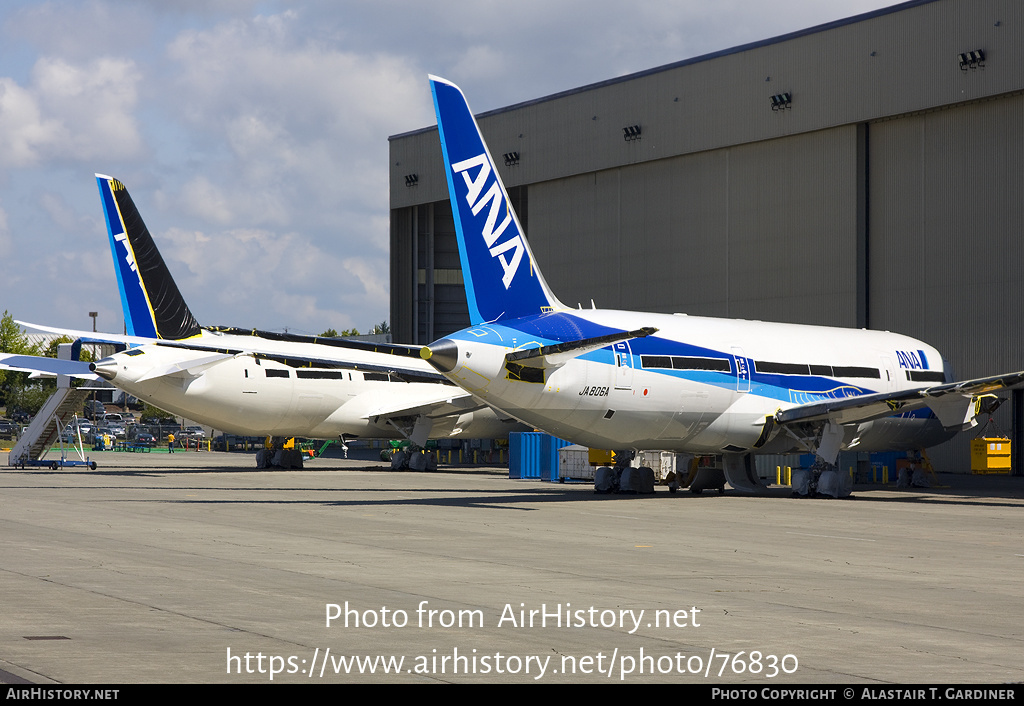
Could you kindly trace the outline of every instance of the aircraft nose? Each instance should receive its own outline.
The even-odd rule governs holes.
[[[107,357],[90,364],[90,370],[102,378],[108,381],[113,381],[116,377],[118,364],[114,359]]]
[[[455,367],[458,361],[459,352],[458,345],[450,339],[444,338],[422,348],[419,355],[441,373],[451,372]]]

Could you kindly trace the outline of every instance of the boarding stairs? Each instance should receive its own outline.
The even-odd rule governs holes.
[[[8,461],[9,466],[23,465],[27,461],[40,460],[59,439],[67,420],[71,419],[83,406],[91,390],[78,388],[66,388],[58,387],[36,415],[27,429],[10,451]]]
[[[54,444],[58,442],[66,424],[83,406],[86,399],[92,390],[84,387],[72,388],[70,376],[57,375],[57,389],[44,404],[25,431],[11,449],[8,459],[8,466],[23,466],[30,462],[41,460]],[[71,360],[73,356],[73,344],[59,344],[58,349],[58,359]]]

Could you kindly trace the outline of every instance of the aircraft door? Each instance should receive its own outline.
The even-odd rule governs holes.
[[[733,356],[733,362],[736,372],[736,388],[737,392],[750,392],[751,382],[749,361],[745,356],[742,348],[734,346],[731,348]]]
[[[898,390],[900,386],[897,376],[897,371],[893,364],[892,359],[888,356],[882,356],[882,370],[885,377],[885,390],[888,391]]]
[[[622,341],[613,345],[613,350],[615,361],[616,370],[615,389],[631,389],[633,376],[633,364],[631,350],[627,341]]]

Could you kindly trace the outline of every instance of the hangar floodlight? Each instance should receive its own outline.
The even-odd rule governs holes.
[[[791,94],[788,92],[778,94],[770,96],[771,106],[771,110],[776,111],[783,110],[791,107]]]
[[[641,139],[642,132],[640,125],[631,125],[623,128],[625,142],[632,141]]]
[[[414,173],[405,176],[405,185],[408,187],[416,186],[418,183],[418,175]]]
[[[516,150],[512,152],[504,154],[504,159],[505,165],[509,167],[518,165],[520,158],[519,154]]]
[[[963,71],[984,67],[985,55],[983,50],[975,50],[968,52],[958,54],[960,69]]]

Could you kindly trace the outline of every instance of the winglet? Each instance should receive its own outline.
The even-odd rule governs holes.
[[[451,82],[435,76],[429,76],[432,90],[470,313],[472,323],[477,324],[542,313],[564,307],[554,296],[541,275],[492,158],[461,90]]]
[[[105,175],[96,174],[115,266],[127,331],[133,336],[178,340],[201,334],[200,327],[186,304],[136,207],[122,182]]]

